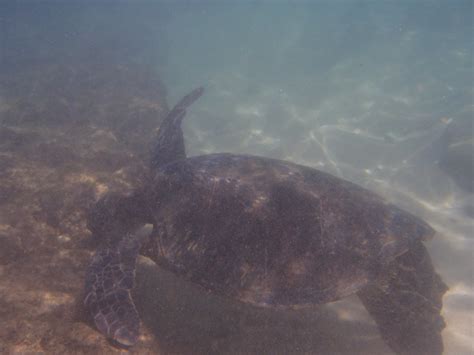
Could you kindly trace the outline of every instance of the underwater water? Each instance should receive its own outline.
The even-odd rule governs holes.
[[[3,1],[0,5],[0,318],[0,353],[111,353],[123,351],[101,336],[81,307],[85,271],[95,248],[86,220],[93,204],[108,192],[129,192],[144,181],[149,148],[162,117],[182,96],[198,86],[206,88],[203,96],[189,110],[182,124],[188,156],[222,152],[242,153],[281,159],[320,169],[363,186],[428,222],[438,233],[426,244],[435,268],[449,288],[443,299],[443,314],[446,324],[443,334],[444,354],[473,354],[474,310],[473,255],[474,250],[473,45],[473,1],[295,1],[288,0],[184,1],[119,1],[55,2]],[[159,268],[143,256],[137,267],[137,286],[133,294],[142,321],[141,336],[130,352],[157,354],[393,354],[392,350],[383,342],[373,320],[356,297],[305,310],[260,309],[211,295]]]

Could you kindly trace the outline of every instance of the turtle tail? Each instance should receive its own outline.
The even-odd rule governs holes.
[[[139,331],[139,317],[130,293],[134,283],[136,261],[140,247],[140,240],[129,233],[114,246],[103,247],[96,252],[87,270],[86,276],[84,305],[93,317],[96,327],[107,337],[126,347],[131,346],[137,342]]]
[[[443,353],[443,345],[441,333],[446,325],[440,313],[442,308],[442,298],[448,288],[434,269],[427,250],[421,241],[416,241],[415,245],[411,246],[408,251],[394,260],[381,274],[377,283],[368,286],[361,290],[358,295],[368,311],[375,320],[379,328],[382,337],[389,346],[398,354],[422,355],[420,354],[439,355]]]

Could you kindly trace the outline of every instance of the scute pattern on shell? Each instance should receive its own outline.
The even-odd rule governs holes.
[[[152,189],[151,213],[157,232],[150,242],[156,244],[151,255],[156,262],[186,277],[209,290],[247,302],[265,306],[283,306],[324,303],[344,297],[357,291],[368,283],[382,266],[407,250],[411,238],[415,241],[434,232],[418,219],[399,210],[374,194],[351,183],[310,168],[286,162],[259,157],[227,154],[214,154],[190,158],[169,164],[158,170]],[[405,233],[409,228],[418,229],[423,233]]]

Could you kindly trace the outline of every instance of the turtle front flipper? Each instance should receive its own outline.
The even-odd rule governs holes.
[[[92,316],[97,327],[104,335],[124,346],[130,346],[136,343],[139,335],[139,317],[130,293],[134,283],[136,261],[140,247],[140,240],[129,233],[114,246],[103,247],[96,252],[87,270],[85,286],[85,293],[84,304]]]
[[[156,142],[152,149],[151,156],[151,168],[154,169],[167,163],[186,158],[185,149],[181,124],[182,120],[186,113],[186,109],[193,103],[203,94],[204,90],[202,87],[199,87],[180,100],[168,114],[163,121],[160,126]]]
[[[434,269],[427,251],[425,247],[421,241],[417,241],[406,253],[398,257],[383,270],[377,283],[369,285],[360,291],[358,295],[368,311],[375,320],[379,328],[382,337],[389,346],[398,354],[423,355],[440,355],[443,351],[443,345],[441,333],[446,325],[440,313],[442,308],[442,297],[448,288]]]

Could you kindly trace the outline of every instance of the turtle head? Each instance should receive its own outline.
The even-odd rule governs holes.
[[[135,193],[131,195],[125,195],[117,193],[108,193],[100,199],[97,202],[90,210],[87,217],[87,226],[92,234],[93,242],[97,244],[115,244],[119,240],[115,240],[117,235],[122,235],[136,230],[147,222],[147,210],[145,207],[146,203],[141,197],[141,193]]]

